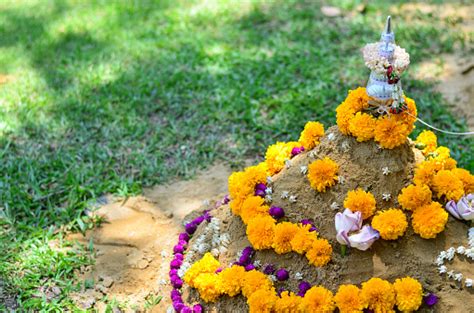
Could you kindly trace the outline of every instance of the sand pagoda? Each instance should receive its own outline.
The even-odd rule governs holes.
[[[403,94],[400,77],[409,64],[409,55],[395,43],[389,17],[379,42],[366,45],[363,49],[364,59],[371,72],[367,86],[350,91],[346,99],[337,108],[337,125],[325,130],[320,122],[308,121],[297,142],[276,142],[267,149],[264,162],[232,174],[229,178],[229,195],[213,210],[193,213],[184,223],[184,228],[178,239],[170,266],[171,298],[176,312],[379,312],[411,311],[430,312],[467,312],[472,309],[474,275],[471,263],[474,257],[474,229],[469,227],[474,215],[473,207],[474,175],[458,167],[448,148],[437,145],[436,134],[425,130],[414,140],[409,139],[417,115],[415,102]]]

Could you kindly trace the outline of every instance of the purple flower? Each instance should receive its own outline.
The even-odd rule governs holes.
[[[180,233],[178,239],[181,240],[188,242],[190,238],[188,234],[186,233]]]
[[[178,253],[182,254],[184,251],[184,247],[181,245],[178,244],[174,246],[173,250],[175,254]]]
[[[183,282],[178,276],[173,276],[172,280],[171,278],[171,283],[173,287],[173,288],[178,289],[182,288]]]
[[[255,196],[264,197],[265,197],[266,193],[264,190],[255,190]]]
[[[273,265],[271,264],[267,264],[264,269],[264,271],[263,269],[264,274],[269,275],[273,274],[275,271],[275,269]]]
[[[255,266],[252,264],[248,264],[245,266],[245,269],[246,271],[250,271],[255,269]]]
[[[179,290],[175,289],[173,289],[170,296],[173,301],[174,302],[178,300],[180,300],[180,302],[182,302],[181,299],[182,299]]]
[[[178,270],[176,269],[170,269],[169,274],[170,278],[172,276],[177,276],[178,272]]]
[[[439,299],[434,293],[430,293],[425,296],[424,295],[424,300],[425,304],[431,307],[437,303]]]
[[[180,313],[185,306],[184,303],[180,302],[173,302],[173,308],[174,308],[176,312]]]
[[[170,263],[170,268],[173,269],[179,269],[182,264],[182,260],[176,259],[177,258],[173,259]]]
[[[474,220],[474,194],[469,194],[461,198],[457,203],[453,199],[446,204],[446,208],[455,218],[463,220]]]
[[[199,225],[205,220],[205,216],[203,215],[201,215],[197,217],[191,222],[197,225]]]
[[[279,207],[273,206],[269,209],[269,213],[273,218],[278,219],[283,218],[285,215],[285,213],[283,209]]]
[[[209,210],[205,210],[203,213],[203,215],[202,215],[207,222],[210,222],[212,218],[211,213],[210,215]]]
[[[215,273],[217,274],[218,273],[222,272],[223,268],[222,270],[222,267],[218,267],[220,268],[216,269]]]
[[[299,289],[298,296],[299,296],[303,297],[306,293],[311,287],[311,285],[310,283],[306,281],[301,281],[303,282],[300,282],[298,287]]]
[[[255,251],[252,247],[248,246],[242,250],[242,253],[239,259],[239,261],[242,265],[246,265],[249,264],[249,263],[255,252]]]
[[[286,270],[282,268],[282,269],[277,270],[275,274],[276,278],[280,281],[284,281],[288,279],[289,277],[289,272]]]
[[[193,313],[193,312],[192,308],[191,308],[187,306],[186,306],[182,309],[181,313]]]
[[[319,229],[317,227],[313,226],[311,226],[309,230],[309,232],[319,231]]]
[[[201,304],[195,304],[193,307],[193,313],[201,313],[203,312],[203,308]]]
[[[194,234],[195,230],[196,232],[197,226],[194,222],[190,222],[185,225],[185,229],[186,233],[188,233],[190,235]]]
[[[380,236],[379,232],[371,227],[371,226],[366,225],[362,227],[362,228],[359,232],[348,236],[349,244],[350,247],[356,248],[363,251],[367,250],[376,240],[380,238]]]
[[[184,257],[183,254],[179,253],[175,253],[177,254],[174,254],[174,257],[179,260],[183,261]]]
[[[260,190],[265,191],[267,188],[266,184],[262,183],[258,183],[255,187],[255,190]]]
[[[292,157],[293,157],[299,154],[305,150],[303,146],[299,147],[294,147],[291,152]]]
[[[309,219],[303,219],[299,222],[303,225],[309,225],[314,226],[314,222]]]

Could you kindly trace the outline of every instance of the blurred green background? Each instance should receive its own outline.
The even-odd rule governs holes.
[[[365,84],[368,74],[359,49],[366,43],[378,40],[386,15],[392,14],[397,43],[411,53],[411,66],[402,79],[406,93],[417,102],[420,117],[438,127],[453,131],[466,131],[465,120],[451,114],[440,94],[433,91],[434,83],[414,79],[420,64],[445,53],[472,53],[473,32],[465,32],[463,17],[446,14],[441,1],[423,2],[433,10],[428,12],[403,1],[270,1],[9,1],[0,3],[0,137],[0,276],[21,307],[50,310],[74,307],[66,294],[78,287],[73,278],[73,270],[92,261],[86,248],[75,247],[67,253],[50,247],[53,240],[61,246],[69,245],[62,238],[66,230],[84,231],[95,224],[83,214],[96,198],[106,193],[129,195],[139,193],[142,187],[162,183],[174,178],[187,178],[218,159],[239,167],[244,160],[261,158],[266,146],[278,140],[295,140],[307,120],[319,120],[327,127],[335,124],[335,108],[346,96],[348,90]],[[474,148],[472,139],[439,136],[440,143],[450,147],[460,166],[474,171]],[[61,296],[50,301],[33,296],[44,285],[61,287]],[[324,16],[320,8],[322,4],[338,6],[342,13],[335,17]],[[448,3],[455,10],[462,10],[465,4],[461,1]],[[418,124],[415,134],[425,128]]]

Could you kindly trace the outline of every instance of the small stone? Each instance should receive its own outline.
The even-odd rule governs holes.
[[[102,283],[106,288],[110,288],[113,284],[114,283],[114,279],[110,277],[104,277]]]
[[[103,294],[106,294],[107,292],[107,288],[101,284],[97,284],[95,287],[95,289]]]
[[[149,263],[147,260],[144,259],[140,260],[137,264],[137,268],[142,269],[144,269],[148,267]]]

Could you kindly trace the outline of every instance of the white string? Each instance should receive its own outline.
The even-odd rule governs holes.
[[[420,122],[426,126],[440,132],[451,135],[467,136],[474,135],[474,132],[453,132],[440,129],[426,122],[415,116],[406,111],[403,112],[415,118]]]

